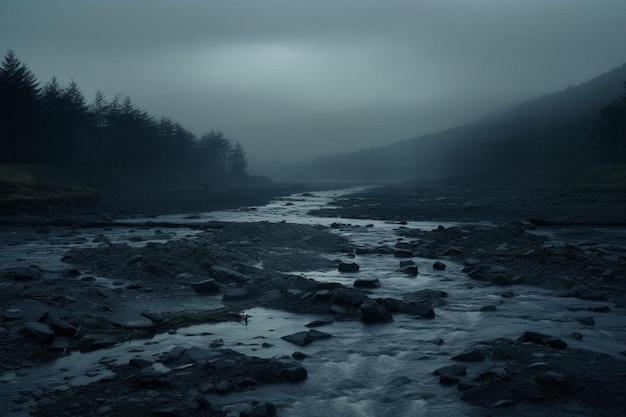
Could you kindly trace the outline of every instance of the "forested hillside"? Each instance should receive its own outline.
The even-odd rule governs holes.
[[[609,164],[613,167],[626,163],[626,96],[625,92],[626,64],[580,85],[526,102],[507,110],[496,111],[470,125],[405,140],[384,147],[362,150],[354,153],[324,158],[290,167],[288,171],[295,176],[332,179],[370,180],[396,180],[476,175],[517,176],[532,172],[581,168]]]
[[[27,66],[21,62],[13,50],[8,50],[0,68],[0,164],[32,164],[45,166],[116,168],[136,170],[155,170],[197,174],[211,178],[229,176],[242,176],[246,174],[247,164],[244,148],[237,142],[233,142],[221,132],[212,130],[198,138],[179,123],[166,117],[156,118],[145,111],[136,107],[128,96],[117,95],[108,100],[102,91],[97,91],[93,102],[88,103],[78,85],[72,81],[66,86],[61,86],[55,76],[42,86]]]

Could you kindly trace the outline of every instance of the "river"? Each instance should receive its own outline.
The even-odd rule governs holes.
[[[450,356],[465,350],[477,342],[501,337],[516,338],[528,329],[566,339],[569,346],[588,349],[618,356],[626,344],[626,315],[621,308],[595,316],[595,326],[583,326],[576,318],[590,315],[577,309],[590,306],[603,307],[608,303],[556,297],[553,292],[536,287],[518,286],[508,287],[516,296],[512,298],[502,298],[502,288],[479,285],[461,272],[462,265],[445,260],[447,267],[444,271],[434,271],[432,259],[414,258],[421,274],[411,278],[396,272],[399,260],[391,255],[373,254],[344,260],[360,264],[359,278],[379,278],[383,285],[374,292],[378,296],[401,298],[403,294],[423,289],[438,289],[448,292],[447,305],[435,308],[436,316],[433,320],[415,319],[407,315],[396,315],[392,324],[367,325],[359,321],[337,321],[320,329],[334,337],[298,348],[280,337],[305,329],[307,322],[324,317],[255,308],[245,312],[251,316],[248,327],[238,322],[198,325],[155,336],[150,340],[137,340],[111,348],[83,354],[75,353],[47,364],[30,368],[18,374],[0,374],[0,415],[25,417],[26,411],[16,412],[5,406],[18,391],[27,389],[42,392],[90,382],[110,374],[105,365],[111,362],[124,363],[133,357],[154,358],[176,346],[205,346],[217,337],[223,339],[226,347],[245,354],[263,357],[283,357],[299,350],[309,355],[302,363],[308,371],[308,379],[302,383],[272,385],[225,396],[209,395],[208,399],[214,404],[226,408],[233,417],[252,400],[269,401],[275,404],[281,417],[328,416],[464,416],[477,414],[474,409],[458,400],[457,388],[442,386],[433,374],[434,369],[451,364]],[[361,190],[354,188],[280,198],[262,207],[207,213],[196,216],[177,215],[163,216],[157,220],[182,223],[208,221],[249,222],[262,221],[330,225],[335,222],[369,227],[331,229],[361,246],[386,244],[392,247],[398,237],[395,232],[399,227],[433,229],[442,223],[410,222],[405,225],[381,221],[314,217],[307,213],[313,209],[329,207],[334,199]],[[0,253],[0,261],[8,268],[36,263],[50,270],[68,268],[60,260],[69,248],[92,245],[96,234],[104,234],[112,242],[128,242],[134,224],[147,219],[126,219],[128,227],[86,232],[66,238],[35,240],[5,248]],[[316,280],[351,285],[356,275],[345,275],[333,270],[297,273]],[[180,228],[170,239],[192,237],[196,230]],[[470,377],[483,371],[488,365],[474,364],[468,369]],[[485,305],[498,305],[495,312],[479,311]],[[574,331],[583,335],[582,341],[566,337]],[[98,277],[96,284],[107,285],[107,277]],[[211,300],[217,309],[221,304],[218,296]],[[433,343],[439,337],[445,342],[440,345]],[[191,299],[187,308],[195,307]],[[141,246],[149,241],[134,243]],[[261,348],[261,342],[270,346]]]

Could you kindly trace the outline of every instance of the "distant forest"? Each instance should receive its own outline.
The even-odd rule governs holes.
[[[280,168],[294,177],[307,178],[361,180],[400,180],[428,178],[479,176],[516,177],[542,172],[561,171],[607,165],[615,170],[618,165],[626,163],[626,96],[625,92],[626,64],[580,85],[526,102],[512,108],[499,110],[468,125],[400,141],[384,146],[341,155],[320,158],[314,161]]]
[[[166,117],[157,119],[134,105],[129,97],[117,95],[109,101],[101,91],[97,91],[94,102],[88,104],[77,84],[72,81],[66,86],[61,86],[55,76],[42,87],[29,68],[20,61],[13,50],[8,50],[0,67],[0,163],[11,164],[33,164],[51,166],[117,168],[139,170],[165,170],[214,176],[246,176],[247,164],[245,151],[238,141],[234,143],[221,132],[212,130],[198,138],[180,124]]]

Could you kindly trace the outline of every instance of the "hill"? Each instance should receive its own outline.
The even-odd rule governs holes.
[[[623,84],[626,79],[626,63],[587,82],[522,103],[509,109],[499,109],[468,125],[401,141],[385,146],[324,158],[292,166],[285,167],[284,175],[324,179],[396,181],[409,179],[475,175],[494,175],[516,176],[537,171],[562,170],[599,165],[606,162],[606,144],[591,135],[598,121],[599,110],[623,94]]]

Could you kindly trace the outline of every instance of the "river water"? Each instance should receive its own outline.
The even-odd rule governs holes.
[[[432,372],[437,368],[451,364],[450,356],[461,352],[479,341],[503,337],[517,338],[526,330],[538,331],[565,339],[569,346],[599,351],[619,357],[626,345],[626,313],[611,306],[611,313],[595,314],[595,326],[584,326],[576,318],[590,315],[583,309],[591,306],[602,307],[608,303],[555,297],[553,292],[539,288],[520,286],[508,287],[516,296],[503,299],[501,288],[480,285],[461,272],[462,265],[445,260],[446,271],[434,271],[432,259],[414,258],[421,273],[415,278],[397,273],[398,259],[390,255],[374,254],[344,260],[358,263],[361,268],[357,275],[340,274],[336,271],[316,271],[299,273],[307,278],[350,285],[356,277],[381,279],[382,287],[374,291],[374,296],[402,298],[402,294],[423,289],[438,289],[448,292],[447,305],[435,309],[436,317],[432,320],[417,319],[404,315],[396,315],[392,324],[367,325],[357,321],[339,321],[319,329],[334,336],[301,348],[286,342],[281,337],[304,329],[310,321],[326,317],[318,315],[306,315],[256,308],[247,311],[251,318],[248,326],[235,322],[200,325],[181,329],[174,333],[159,334],[150,340],[137,340],[111,348],[85,354],[75,353],[52,363],[28,369],[18,375],[11,373],[0,375],[0,403],[0,414],[14,416],[28,415],[26,411],[16,412],[5,406],[19,390],[29,389],[45,394],[46,390],[64,389],[71,385],[91,382],[109,374],[106,363],[124,363],[133,357],[154,358],[176,346],[207,346],[213,339],[222,338],[226,347],[245,354],[263,357],[287,357],[297,349],[309,355],[302,363],[309,372],[308,379],[302,383],[272,385],[226,396],[208,395],[211,402],[226,409],[235,417],[250,400],[269,401],[276,405],[281,417],[310,416],[476,416],[476,410],[459,401],[456,388],[442,386]],[[187,222],[218,221],[248,222],[261,221],[330,225],[334,222],[369,227],[345,227],[333,229],[361,246],[394,245],[398,238],[395,232],[400,227],[434,229],[442,223],[413,222],[403,225],[382,221],[314,217],[308,214],[309,210],[328,207],[334,199],[361,190],[356,188],[280,198],[262,207],[207,213],[197,216],[162,216],[158,220],[183,223]],[[146,219],[127,219],[129,228],[89,232],[51,243],[50,238],[33,241],[1,250],[0,261],[10,267],[36,263],[50,270],[68,268],[59,260],[70,247],[91,245],[96,234],[104,234],[113,242],[127,242],[134,232],[132,223]],[[480,374],[488,364],[470,364],[468,368],[468,378]],[[196,232],[190,229],[179,229],[168,238],[192,237]],[[479,311],[485,305],[497,305],[497,311],[488,312]],[[141,232],[162,241],[163,237],[153,230]],[[567,337],[572,331],[584,335],[582,341]],[[218,296],[211,300],[216,308],[222,306]],[[107,277],[100,277],[96,283],[107,286]],[[441,346],[433,343],[438,337],[445,341]],[[191,299],[187,308],[193,308],[195,302]],[[203,297],[202,307],[206,308],[207,299]]]

